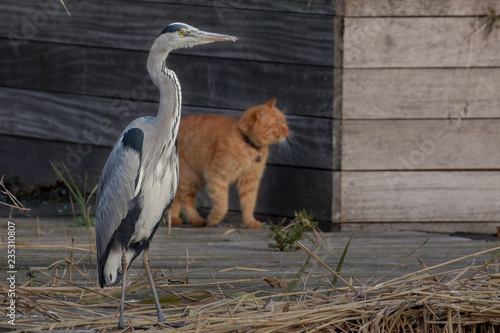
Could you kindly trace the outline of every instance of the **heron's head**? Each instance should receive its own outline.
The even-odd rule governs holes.
[[[156,42],[160,43],[170,50],[195,46],[196,45],[204,44],[219,41],[237,41],[236,37],[227,35],[203,31],[184,23],[172,23],[163,29],[163,30],[158,37]]]

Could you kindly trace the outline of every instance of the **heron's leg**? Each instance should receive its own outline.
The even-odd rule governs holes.
[[[162,312],[158,298],[155,287],[153,279],[151,275],[149,264],[149,245],[144,249],[143,258],[143,262],[144,268],[148,277],[148,278],[154,299],[154,300],[158,315],[158,322],[165,322],[166,320]]]
[[[126,327],[124,321],[123,315],[124,311],[125,291],[126,282],[127,262],[125,247],[122,247],[122,263],[121,261],[122,269],[122,282],[121,295],[120,310],[120,314],[118,326],[119,329],[125,329]]]

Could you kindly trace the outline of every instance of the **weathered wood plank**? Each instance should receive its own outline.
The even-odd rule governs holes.
[[[266,101],[272,96],[276,96],[280,102],[280,106],[289,114],[333,118],[333,72],[331,67],[284,64],[242,60],[220,59],[204,57],[195,57],[172,54],[168,60],[169,67],[175,71],[183,88],[183,103],[187,105],[243,110],[257,101]],[[70,93],[147,101],[158,101],[157,89],[152,84],[145,68],[148,53],[131,51],[36,42],[29,42],[19,47],[20,52],[16,55],[8,40],[0,38],[0,54],[4,55],[0,61],[0,86]]]
[[[425,1],[403,0],[398,1],[382,0],[375,1],[365,0],[345,0],[345,15],[353,17],[360,16],[478,16],[485,15],[489,7],[494,8],[498,6],[498,2],[494,0],[455,0]]]
[[[339,191],[340,180],[337,172],[325,170],[298,168],[283,166],[268,165],[266,169],[262,180],[256,207],[256,213],[267,215],[294,217],[294,211],[299,211],[303,208],[309,212],[313,213],[318,221],[339,222],[332,217],[339,216],[340,207],[332,193]],[[230,200],[230,207],[234,210],[239,210],[239,200],[234,188]],[[337,186],[333,191],[332,188],[335,185]]]
[[[460,69],[345,69],[343,73],[343,107],[342,111],[343,119],[408,119],[431,118],[446,119],[462,117],[471,118],[496,118],[500,117],[500,86],[500,68],[484,68]]]
[[[50,161],[54,162],[60,171],[64,172],[61,162],[65,164],[68,168],[76,182],[83,187],[86,172],[88,175],[88,186],[93,186],[98,183],[101,171],[112,148],[90,145],[76,144],[72,143],[28,138],[13,136],[8,136],[0,135],[0,154],[3,158],[0,159],[0,172],[8,179],[18,176],[21,182],[26,185],[53,184],[58,180],[57,176],[52,167]]]
[[[190,23],[201,29],[234,35],[240,39],[237,43],[222,43],[187,51],[179,49],[178,53],[186,53],[190,55],[207,55],[230,58],[321,65],[333,65],[333,16],[286,12],[249,10],[234,8],[220,18],[221,11],[215,2],[208,5],[188,6],[181,4],[172,4],[138,1],[108,1],[104,4],[100,1],[73,1],[68,5],[72,15],[68,16],[65,11],[59,4],[34,0],[19,2],[10,0],[0,6],[3,23],[0,27],[0,36],[9,38],[12,43],[12,47],[16,49],[28,39],[35,40],[145,51],[149,49],[155,38],[164,27],[172,22],[183,22]],[[303,32],[309,32],[306,39]]]
[[[344,18],[344,67],[349,68],[396,68],[401,67],[405,68],[454,67],[500,67],[500,33],[495,31],[485,38],[484,28],[477,28],[477,21],[471,17],[435,17],[431,18]]]
[[[497,146],[500,141],[500,119],[470,120],[465,119],[461,121],[435,120],[399,120],[343,121],[342,130],[342,170],[440,170],[461,170],[500,169],[500,151]]]
[[[341,213],[342,223],[359,222],[443,222],[466,221],[491,222],[500,220],[499,200],[500,194],[500,171],[491,171],[473,172],[467,171],[423,172],[351,172],[342,172],[341,186],[342,190]]]
[[[123,129],[134,119],[141,116],[156,116],[158,104],[154,102],[139,102],[130,104],[122,103],[117,108],[115,99],[60,93],[54,93],[6,88],[0,88],[0,116],[3,120],[0,124],[0,134],[35,138],[87,145],[95,145],[112,147]],[[269,163],[326,169],[339,169],[339,149],[340,141],[332,142],[332,133],[339,134],[339,120],[306,117],[289,115],[287,119],[291,132],[289,141],[271,147]],[[183,116],[208,113],[236,117],[241,116],[242,111],[213,109],[184,105],[183,110]],[[255,104],[265,103],[265,100],[254,103]],[[279,99],[276,106],[281,107]]]
[[[57,176],[51,166],[49,161],[54,161],[59,167],[61,161],[67,165],[72,175],[77,183],[83,185],[87,173],[87,186],[93,186],[98,183],[101,171],[108,156],[111,148],[91,145],[86,145],[55,141],[50,141],[0,135],[0,156],[5,157],[0,160],[0,170],[7,180],[18,176],[21,182],[28,185],[45,184],[52,184],[57,180]],[[332,216],[332,197],[333,171],[275,165],[269,164],[266,169],[259,191],[257,210],[258,214],[284,216],[293,217],[294,210],[305,208],[315,214],[318,220],[329,222]],[[237,192],[231,191],[231,209],[239,211]],[[337,211],[340,206],[336,206]]]
[[[332,223],[339,222],[340,210],[340,204],[336,197],[332,197],[331,185],[339,187],[340,183],[339,173],[308,169],[299,169],[285,168],[273,165],[268,165],[262,180],[255,211],[256,217],[262,216],[266,218],[263,222],[267,222],[268,217],[293,217],[295,212],[304,209],[314,214],[317,221]],[[226,221],[241,221],[239,198],[236,186],[230,186],[229,211]],[[202,215],[208,213],[213,205],[205,188],[197,196],[196,204]],[[309,193],[308,197],[301,195],[295,197],[288,193]]]
[[[262,278],[273,276],[290,281],[306,260],[307,255],[302,252],[282,252],[269,249],[268,231],[242,229],[221,237],[230,229],[226,227],[191,228],[187,227],[174,228],[169,235],[162,224],[158,230],[151,245],[151,267],[163,270],[166,274],[183,272],[189,267],[189,285],[169,284],[168,289],[179,293],[186,289],[200,289],[197,283],[208,282],[212,284],[203,286],[203,290],[218,292],[218,286],[227,294],[236,290],[275,294],[277,290],[263,284]],[[446,262],[494,247],[496,241],[472,240],[447,234],[437,234],[429,239],[429,234],[411,231],[374,233],[357,231],[352,240],[340,275],[346,278],[353,277],[372,286],[377,278],[387,275],[384,281],[422,269],[422,263],[429,266]],[[87,233],[84,226],[74,226],[72,219],[23,217],[12,220],[16,225],[16,237],[22,245],[18,248],[16,265],[20,273],[35,267],[46,267],[64,258],[65,251],[61,251],[61,247],[73,243],[81,247],[88,247]],[[330,266],[335,266],[352,232],[322,234],[324,246],[314,252]],[[87,252],[73,251],[74,259],[89,277],[82,278],[79,274],[73,274],[72,281],[85,286],[97,280],[96,264],[90,260]],[[303,285],[298,285],[297,290],[329,287],[328,281],[333,276],[322,267],[312,266],[312,273]],[[492,255],[488,253],[477,257],[459,261],[432,270],[433,274],[457,270],[490,260]],[[130,281],[138,278],[145,272],[139,259],[130,266]],[[38,273],[37,281],[47,282],[54,279]],[[241,266],[266,270],[245,270],[233,269]],[[416,253],[403,262],[399,262],[417,248]],[[40,235],[33,236],[36,229],[41,231]],[[159,296],[167,293],[159,288]],[[243,283],[234,280],[245,278]],[[213,284],[214,278],[220,285]],[[142,297],[141,293],[133,296]],[[396,266],[400,268],[392,271]]]
[[[477,235],[478,239],[489,239],[490,236],[493,241],[498,230],[497,228],[499,225],[498,221],[490,222],[443,222],[435,221],[433,222],[390,222],[386,223],[382,222],[375,223],[369,222],[352,222],[343,224],[341,227],[342,232],[350,232],[357,235],[361,232],[370,232],[375,234],[378,233],[390,231],[418,231],[441,234],[458,233],[456,236],[462,235],[466,237],[472,234],[486,234],[484,235]]]
[[[219,17],[222,19],[226,16],[232,14],[234,10],[239,9],[263,10],[272,11],[281,11],[299,13],[309,13],[334,15],[335,13],[339,14],[339,6],[341,5],[341,1],[335,2],[327,0],[315,1],[310,1],[306,2],[301,0],[281,0],[269,1],[265,0],[243,1],[219,0],[186,0],[182,1],[176,0],[139,0],[146,2],[157,2],[173,4],[178,4],[200,6],[212,6],[216,8]]]

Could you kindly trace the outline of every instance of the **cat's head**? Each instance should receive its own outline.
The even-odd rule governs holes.
[[[251,107],[247,109],[238,121],[239,129],[246,135],[252,139],[252,141],[261,146],[264,146],[285,140],[289,132],[289,130],[285,116],[280,110],[275,107],[276,98],[273,98],[266,103],[261,105]]]

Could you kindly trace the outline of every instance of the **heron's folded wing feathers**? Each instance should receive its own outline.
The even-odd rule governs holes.
[[[141,162],[140,157],[140,153],[123,145],[122,140],[119,140],[113,149],[102,172],[97,195],[96,220],[96,235],[98,256],[102,257],[111,238],[125,216],[129,210],[134,197],[134,192]]]

